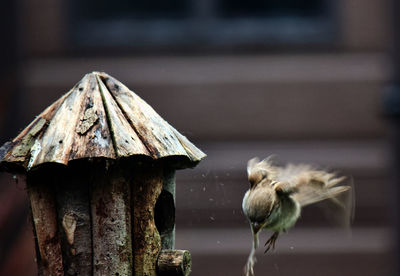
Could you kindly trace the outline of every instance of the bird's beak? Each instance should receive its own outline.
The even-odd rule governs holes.
[[[253,233],[256,234],[259,232],[263,225],[257,222],[252,222],[251,225]]]

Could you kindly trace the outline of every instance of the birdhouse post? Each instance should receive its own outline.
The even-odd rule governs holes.
[[[105,73],[95,72],[88,74],[66,94],[50,106],[14,139],[0,147],[0,170],[25,174],[31,209],[39,275],[189,275],[191,261],[188,250],[174,250],[175,204],[175,170],[193,167],[206,155],[164,120],[145,102],[120,82]]]

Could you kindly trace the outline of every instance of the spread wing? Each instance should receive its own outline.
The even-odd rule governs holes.
[[[312,166],[303,164],[296,165],[290,164],[282,167],[274,165],[270,157],[261,161],[257,158],[252,158],[248,163],[247,169],[249,176],[249,180],[253,179],[260,180],[264,179],[259,176],[262,175],[269,179],[270,183],[280,198],[289,196],[303,206],[325,200],[325,204],[320,204],[318,206],[335,225],[339,225],[349,230],[354,217],[354,212],[355,208],[354,186],[351,178],[340,177],[335,173],[319,170]]]
[[[254,173],[261,170],[267,172],[269,178],[276,191],[283,194],[290,194],[292,198],[296,200],[301,206],[304,206],[324,200],[328,199],[345,210],[347,218],[351,219],[353,215],[354,205],[354,201],[353,192],[350,185],[343,185],[346,178],[337,176],[337,174],[322,170],[318,170],[309,165],[303,164],[296,165],[290,164],[283,167],[273,165],[270,157],[261,161],[257,158],[253,158],[248,163],[248,173]]]
[[[337,176],[337,174],[321,170],[317,170],[311,166],[307,165],[297,165],[289,164],[284,167],[276,167],[276,179],[279,183],[283,183],[282,186],[286,186],[293,192],[291,196],[302,206],[304,206],[324,200],[329,200],[327,201],[334,204],[329,207],[329,205],[320,206],[327,216],[337,224],[349,229],[350,225],[353,220],[355,207],[354,186],[352,180],[342,176]]]
[[[297,165],[289,164],[284,167],[276,167],[276,182],[287,183],[288,187],[284,187],[293,191],[292,197],[299,202],[301,206],[305,206],[317,202],[327,199],[329,199],[340,204],[340,202],[335,199],[338,195],[350,189],[350,186],[344,185],[337,185],[344,181],[345,177],[339,177],[334,173],[314,169],[308,165]]]

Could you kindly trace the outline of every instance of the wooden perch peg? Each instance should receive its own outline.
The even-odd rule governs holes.
[[[162,250],[158,258],[157,263],[157,270],[159,276],[188,276],[191,271],[191,256],[188,250]]]

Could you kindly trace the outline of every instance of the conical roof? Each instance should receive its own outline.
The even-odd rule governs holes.
[[[13,140],[3,145],[0,149],[0,168],[8,170],[20,169],[29,170],[41,164],[48,163],[58,163],[67,165],[69,161],[85,158],[94,158],[101,157],[111,159],[134,156],[148,156],[154,159],[169,157],[177,157],[181,168],[194,166],[206,155],[157,114],[152,107],[116,79],[103,72],[94,72],[88,74],[67,93],[46,109]]]

